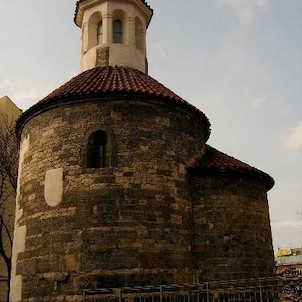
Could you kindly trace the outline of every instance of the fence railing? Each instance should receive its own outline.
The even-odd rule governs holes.
[[[83,292],[83,301],[86,302],[277,302],[281,301],[302,302],[302,279],[295,284],[291,280],[287,280],[274,277],[274,278],[239,280],[215,282],[206,282],[198,284],[184,285],[166,285],[135,287],[112,288],[92,289],[85,289]]]

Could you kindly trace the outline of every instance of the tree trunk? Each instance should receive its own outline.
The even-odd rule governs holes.
[[[9,258],[9,261],[7,263],[8,276],[7,281],[7,296],[6,301],[9,302],[10,293],[10,289],[11,273],[11,258]]]

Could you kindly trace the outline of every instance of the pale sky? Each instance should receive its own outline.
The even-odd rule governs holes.
[[[149,0],[148,2],[154,10],[154,16],[148,30],[148,47],[149,75],[156,79],[205,113],[212,123],[212,133],[208,143],[214,147],[270,174],[276,180],[276,185],[269,193],[270,212],[274,246],[275,250],[279,247],[302,247],[302,0]],[[72,77],[79,73],[80,31],[73,23],[73,18],[76,0],[13,0],[0,3],[0,35],[1,39],[0,64],[0,96],[8,95],[21,109],[25,110]]]

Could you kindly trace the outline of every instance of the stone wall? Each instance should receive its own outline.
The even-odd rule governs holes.
[[[267,277],[272,276],[273,272],[274,263],[268,205],[266,192],[267,190],[261,182],[244,175],[217,174],[206,176],[192,176],[191,181],[195,236],[195,244],[194,251],[198,260],[198,269],[202,272],[199,277],[199,281],[228,280]]]
[[[81,103],[65,105],[41,113],[30,120],[25,126],[22,133],[22,141],[26,143],[27,148],[23,155],[19,187],[18,207],[22,217],[18,220],[18,227],[24,230],[16,240],[25,240],[25,249],[19,249],[19,253],[15,255],[15,292],[19,291],[19,299],[37,301],[38,297],[58,301],[60,296],[73,297],[81,294],[84,288],[123,286],[195,282],[194,278],[196,266],[191,252],[192,234],[192,212],[185,165],[203,152],[205,142],[203,136],[204,130],[198,117],[183,111],[177,104],[171,107],[162,102],[154,101],[142,102],[134,100],[102,100],[92,100]],[[85,151],[89,134],[96,130],[106,131],[110,138],[112,160],[109,167],[96,169],[86,167]]]

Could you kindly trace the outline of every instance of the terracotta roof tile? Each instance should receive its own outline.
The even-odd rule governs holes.
[[[230,172],[244,174],[248,174],[253,175],[261,179],[267,187],[268,190],[272,188],[274,184],[273,178],[267,174],[245,163],[214,148],[206,144],[206,149],[204,154],[201,159],[200,159],[195,162],[195,166],[190,167],[189,169],[199,170],[205,173],[210,171],[215,172]]]
[[[133,68],[123,67],[98,67],[86,71],[78,75],[51,93],[39,102],[48,102],[54,99],[62,98],[75,97],[83,95],[88,96],[96,94],[119,92],[126,92],[137,93],[149,96],[156,96],[172,100],[192,106],[160,83],[146,74]]]
[[[160,83],[146,74],[138,70],[127,67],[98,67],[86,71],[76,76],[51,93],[39,102],[26,111],[21,117],[19,124],[23,124],[23,122],[35,112],[40,110],[66,101],[79,100],[93,97],[98,98],[112,96],[135,97],[139,97],[143,100],[148,99],[155,99],[168,102],[175,102],[188,108],[197,114],[202,119],[206,129],[206,139],[208,139],[210,132],[210,123],[205,114],[192,105],[187,102]]]

